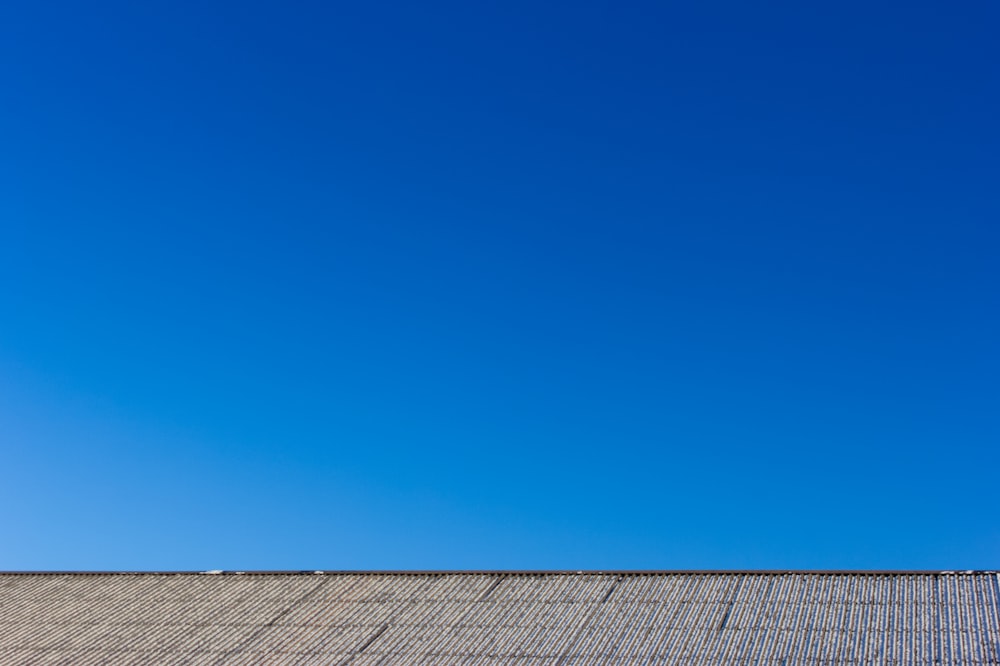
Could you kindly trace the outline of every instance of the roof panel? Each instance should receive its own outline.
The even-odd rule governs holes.
[[[645,572],[321,573],[261,574],[0,574],[0,662],[7,663],[315,663],[536,664],[735,663],[1000,664],[999,582],[996,573]]]

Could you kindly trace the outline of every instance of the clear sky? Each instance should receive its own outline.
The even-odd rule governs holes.
[[[0,569],[699,568],[1000,568],[1000,39],[1000,10],[995,2],[649,2],[42,2],[11,0],[0,4]]]

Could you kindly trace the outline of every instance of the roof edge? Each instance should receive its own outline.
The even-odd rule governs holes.
[[[749,569],[733,570],[723,569],[687,570],[683,569],[671,570],[608,569],[590,570],[436,570],[210,570],[205,571],[193,570],[22,570],[0,571],[0,575],[284,575],[382,575],[393,576],[416,575],[616,575],[815,575],[970,575],[997,574],[997,570],[984,569],[920,570],[835,569],[825,570],[797,569]]]

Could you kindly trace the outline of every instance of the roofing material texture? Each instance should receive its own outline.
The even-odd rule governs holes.
[[[560,666],[610,664],[1000,664],[1000,580],[996,573],[860,572],[565,572],[333,573],[203,573],[0,573],[0,664],[352,664],[504,664]]]

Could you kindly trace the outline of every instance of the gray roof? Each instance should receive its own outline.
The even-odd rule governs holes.
[[[1000,579],[992,572],[617,572],[235,573],[212,575],[190,573],[0,573],[0,664],[167,664],[497,664],[581,666],[591,664],[1000,664]]]

